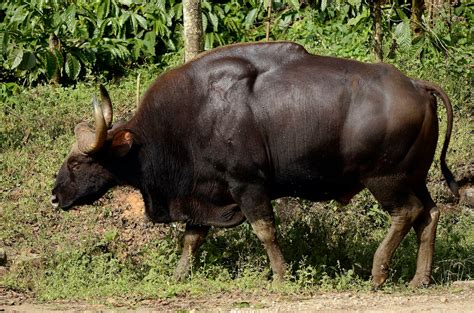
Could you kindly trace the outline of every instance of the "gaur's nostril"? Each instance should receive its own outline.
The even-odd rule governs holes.
[[[59,200],[56,195],[52,195],[50,199],[50,202],[53,207],[54,209],[55,207],[55,209],[59,207]]]

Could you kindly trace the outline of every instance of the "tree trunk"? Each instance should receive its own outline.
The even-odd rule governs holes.
[[[422,17],[424,10],[424,0],[412,0],[412,11],[410,20],[412,32],[415,37],[416,37],[420,36],[423,32],[422,21]]]
[[[184,35],[185,62],[189,61],[199,54],[203,49],[203,29],[202,25],[201,4],[201,0],[183,0],[183,13]]]
[[[382,62],[383,60],[383,50],[382,46],[383,42],[382,25],[382,11],[381,7],[384,1],[385,0],[376,0],[371,4],[371,9],[373,18],[374,44],[374,51],[377,61]]]
[[[270,0],[268,1],[267,14],[266,31],[266,40],[268,43],[270,34],[271,18],[272,4],[272,0]]]
[[[61,43],[58,37],[53,33],[51,33],[49,39],[49,49],[52,54],[61,53]],[[58,69],[57,67],[55,74],[51,77],[50,81],[56,84],[59,84],[60,80],[60,67],[59,69],[60,64],[58,64]]]
[[[428,0],[428,20],[431,26],[433,26],[439,16],[441,11],[442,11],[444,3],[448,1],[449,0]]]

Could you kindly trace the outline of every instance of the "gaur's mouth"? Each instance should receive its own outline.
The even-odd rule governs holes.
[[[59,200],[57,196],[56,195],[52,195],[50,198],[50,202],[54,209],[58,209],[59,205]]]
[[[59,198],[55,195],[53,194],[50,198],[50,203],[54,209],[59,209],[66,210],[70,209],[73,205],[72,201],[71,203],[64,204],[60,204]]]
[[[50,198],[50,202],[51,206],[55,209],[60,209],[65,211],[77,207],[84,205],[92,205],[94,202],[105,194],[107,190],[105,187],[104,190],[97,194],[93,194],[72,199],[66,199],[62,198],[60,192],[58,195],[53,192]]]

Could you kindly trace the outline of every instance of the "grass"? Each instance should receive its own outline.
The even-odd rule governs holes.
[[[194,263],[191,279],[178,283],[172,279],[172,273],[179,257],[182,225],[154,225],[124,222],[111,193],[94,205],[66,213],[52,211],[48,201],[55,174],[74,140],[73,128],[81,120],[91,120],[92,114],[90,103],[92,95],[97,93],[97,82],[91,80],[72,87],[40,86],[33,88],[21,88],[15,95],[3,98],[0,114],[0,163],[1,185],[0,246],[5,248],[9,257],[9,272],[0,279],[0,284],[11,289],[29,292],[39,301],[62,299],[102,299],[106,297],[118,297],[127,299],[197,297],[211,294],[250,293],[311,294],[318,291],[335,290],[370,290],[370,269],[374,251],[382,239],[389,224],[389,216],[378,207],[369,192],[363,192],[344,208],[334,202],[316,204],[296,199],[275,202],[279,223],[280,242],[286,259],[289,263],[288,282],[277,286],[271,283],[269,266],[264,250],[247,223],[232,229],[213,229]],[[443,212],[438,229],[433,277],[438,286],[457,280],[473,279],[474,272],[474,217],[471,209],[463,204]],[[438,70],[437,81],[447,89],[455,106],[456,121],[448,158],[451,167],[458,176],[467,165],[472,166],[472,92],[467,85],[458,84],[445,66],[439,67],[435,60],[423,66],[420,77],[428,77]],[[117,117],[128,118],[134,110],[136,76],[140,73],[142,86],[149,85],[161,68],[141,69],[108,86]],[[400,289],[415,274],[416,238],[411,233],[403,242],[395,255],[389,281],[385,288],[387,292]],[[450,200],[449,191],[442,181],[437,158],[430,172],[429,187],[438,204]],[[445,111],[440,107],[440,132],[443,133]],[[411,68],[407,59],[401,66]]]

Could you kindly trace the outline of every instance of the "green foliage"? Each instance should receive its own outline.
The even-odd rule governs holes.
[[[182,50],[182,2],[178,0],[150,1],[146,0],[68,1],[20,1],[8,0],[0,3],[0,33],[2,70],[0,81],[14,81],[27,84],[48,80],[71,83],[90,75],[104,75],[109,78],[122,75],[126,70],[141,64],[149,64],[161,61],[163,54]],[[319,0],[309,4],[294,0],[273,0],[270,33],[273,40],[295,40],[320,53],[330,52],[341,56],[371,59],[372,31],[371,3],[366,1]],[[411,38],[409,1],[391,1],[383,12],[383,28],[386,55],[391,59],[403,55],[422,60],[430,59],[431,52],[447,54],[454,49],[463,49],[452,54],[448,57],[467,55],[459,66],[472,63],[472,29],[468,26],[472,18],[472,6],[461,4],[449,15],[442,15],[432,27],[428,21],[421,25],[424,30],[422,37]],[[236,42],[256,41],[264,39],[268,0],[242,0],[214,1],[202,0],[202,12],[205,50]]]
[[[451,53],[449,49],[467,47],[472,44],[472,28],[468,27],[473,13],[471,7],[463,5],[454,10],[462,15],[447,16],[446,12],[441,12],[442,14],[438,23],[430,23],[425,21],[421,26],[423,31],[421,35],[417,37],[413,37],[410,27],[410,19],[401,8],[397,8],[393,11],[389,12],[387,18],[397,22],[392,35],[393,42],[396,43],[397,50],[402,54],[407,54],[413,57],[423,59],[425,54],[433,52],[438,52],[447,55]],[[470,55],[472,60],[472,51]]]
[[[182,5],[172,0],[155,2],[147,1],[112,0],[91,2],[87,1],[11,1],[1,2],[0,9],[4,17],[0,24],[2,29],[0,41],[2,45],[2,76],[0,80],[4,80],[11,76],[17,76],[22,82],[30,83],[45,79],[51,80],[56,76],[62,77],[63,82],[75,81],[79,78],[94,73],[117,75],[132,65],[154,60],[157,52],[175,51],[180,44],[179,25],[182,15]]]

